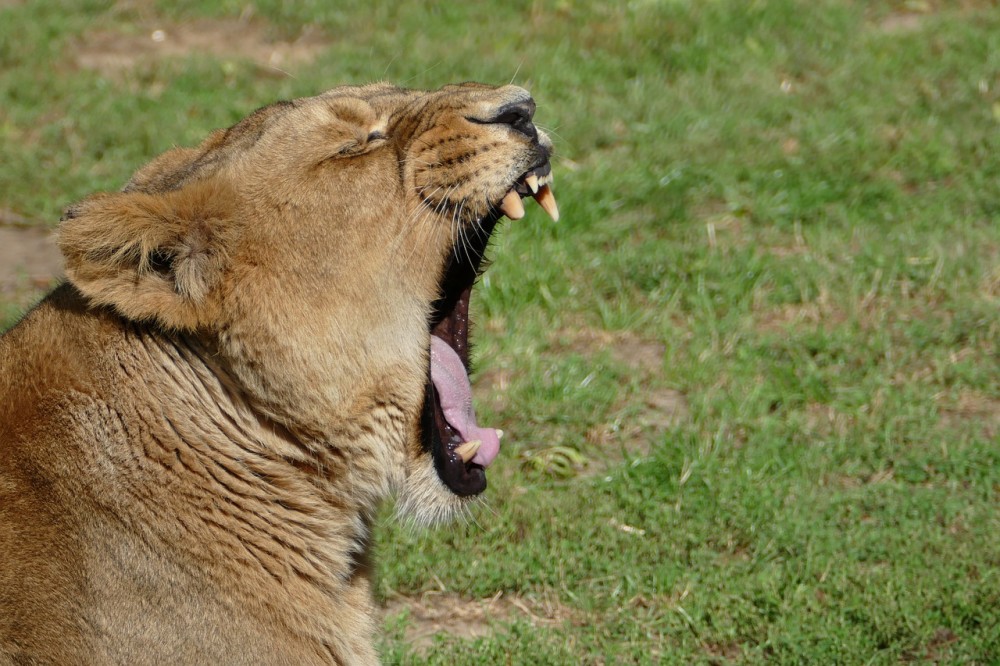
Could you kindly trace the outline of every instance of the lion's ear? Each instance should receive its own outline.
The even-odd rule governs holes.
[[[232,190],[213,180],[209,182],[195,183],[178,190],[159,194],[136,192],[94,195],[66,210],[57,239],[66,262],[67,277],[81,292],[97,303],[112,306],[127,317],[139,320],[155,320],[170,328],[190,330],[207,324],[214,316],[217,303],[216,292],[228,266],[228,257],[237,229],[233,219],[234,197]]]

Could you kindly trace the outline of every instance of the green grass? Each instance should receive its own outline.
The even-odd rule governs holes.
[[[430,648],[408,643],[406,614],[388,617],[383,649],[386,662],[411,664],[728,663],[1000,663],[1000,10],[991,2],[684,1],[464,3],[256,2],[251,16],[276,40],[294,39],[312,25],[330,41],[317,57],[282,74],[246,60],[206,55],[151,60],[112,74],[77,68],[73,60],[94,30],[141,34],[153,25],[236,18],[249,5],[189,0],[149,12],[110,3],[11,2],[0,14],[0,207],[51,225],[64,205],[95,190],[118,188],[136,166],[175,144],[190,144],[270,100],[383,78],[417,88],[459,80],[513,81],[531,88],[540,104],[536,119],[557,141],[556,189],[564,219],[554,225],[535,210],[496,239],[493,265],[476,298],[479,420],[507,430],[503,454],[491,472],[487,506],[467,525],[419,533],[385,519],[377,534],[380,599],[443,590],[469,601],[502,595],[533,611],[504,614],[480,639],[438,636]],[[655,406],[680,397],[679,417],[665,420]]]

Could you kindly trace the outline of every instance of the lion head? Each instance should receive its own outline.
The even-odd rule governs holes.
[[[532,194],[554,218],[558,215],[549,184],[552,141],[531,122],[536,105],[527,91],[515,86],[494,87],[468,83],[430,91],[408,90],[385,84],[336,88],[320,95],[266,106],[228,129],[215,131],[199,147],[172,149],[136,172],[120,193],[93,195],[67,210],[59,235],[69,279],[94,305],[110,307],[129,320],[159,329],[165,335],[194,339],[207,350],[235,396],[258,414],[262,427],[279,428],[293,444],[271,453],[298,461],[368,511],[383,497],[396,492],[403,511],[426,523],[446,518],[486,488],[485,470],[497,456],[501,432],[476,423],[468,380],[469,299],[489,239],[500,217],[523,217],[521,198]]]

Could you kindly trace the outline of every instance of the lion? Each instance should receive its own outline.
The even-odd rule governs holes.
[[[399,512],[423,524],[440,523],[466,510],[486,487],[486,469],[498,455],[502,432],[476,423],[469,382],[469,299],[489,239],[500,219],[524,216],[523,198],[532,195],[553,218],[559,217],[551,187],[552,141],[532,123],[536,103],[524,88],[466,83],[423,92],[383,84],[338,87],[317,96],[272,104],[207,137],[197,148],[173,148],[138,170],[119,192],[92,195],[66,210],[57,236],[68,278],[0,339],[0,664],[370,664],[379,662],[374,644],[380,618],[371,592],[371,530],[379,505],[395,496]]]

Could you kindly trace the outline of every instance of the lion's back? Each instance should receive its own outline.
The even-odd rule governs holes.
[[[82,647],[79,628],[80,551],[63,497],[57,487],[52,461],[65,461],[67,454],[36,437],[52,414],[47,408],[63,375],[75,368],[71,346],[68,350],[58,321],[61,317],[52,304],[67,295],[58,292],[41,303],[18,324],[0,338],[0,553],[4,554],[0,563],[0,663],[48,658],[65,661]]]

